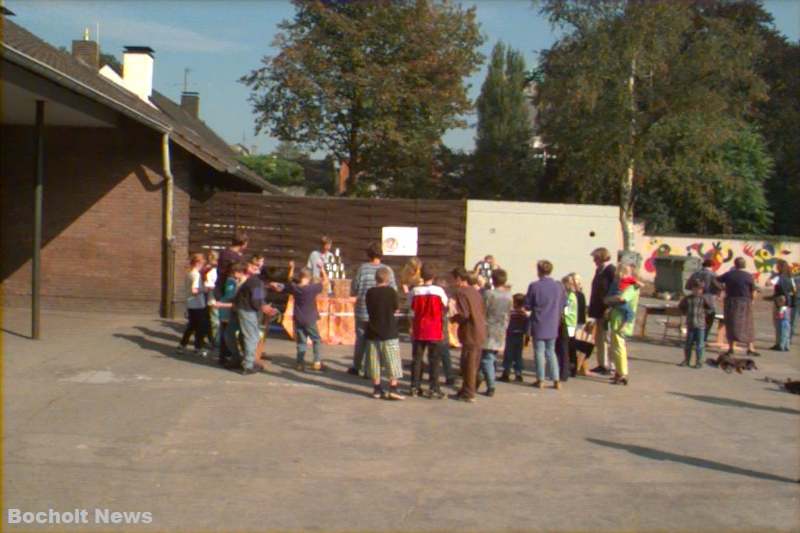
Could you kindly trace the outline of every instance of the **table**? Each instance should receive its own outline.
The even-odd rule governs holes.
[[[645,337],[646,331],[647,321],[650,315],[673,316],[679,316],[681,313],[677,306],[678,305],[656,304],[643,305],[644,312],[642,316],[639,337]]]
[[[317,296],[317,307],[320,317],[317,325],[323,344],[355,345],[355,297],[345,297]],[[293,318],[294,298],[290,295],[287,301],[286,308],[283,315],[282,325],[290,338],[295,339]],[[458,327],[457,323],[449,322],[448,327],[450,347],[460,348],[457,333]],[[395,315],[399,318],[407,318],[411,315],[406,312],[399,312]]]
[[[355,344],[355,307],[356,297],[335,297],[317,296],[317,307],[320,317],[317,325],[323,344],[334,344],[351,345]],[[290,338],[295,339],[293,318],[294,298],[289,296],[283,316],[282,324]]]

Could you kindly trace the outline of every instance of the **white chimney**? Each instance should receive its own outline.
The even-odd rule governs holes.
[[[144,46],[125,46],[123,56],[123,80],[126,87],[137,95],[148,104],[152,91],[154,61],[153,56],[154,52],[150,47]]]

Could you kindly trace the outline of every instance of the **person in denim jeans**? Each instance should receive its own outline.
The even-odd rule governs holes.
[[[534,340],[534,348],[537,379],[533,386],[542,389],[545,376],[545,358],[556,390],[561,388],[559,368],[555,352],[555,343],[558,336],[562,312],[566,304],[566,296],[563,286],[550,277],[554,267],[550,261],[542,260],[537,263],[537,273],[540,280],[530,283],[525,301],[525,306],[531,313],[531,335]]]
[[[705,285],[701,279],[696,279],[690,286],[691,294],[683,298],[679,304],[679,309],[686,315],[687,333],[684,350],[684,360],[678,365],[684,367],[690,365],[692,350],[696,351],[696,362],[693,368],[702,368],[704,363],[704,352],[706,335],[707,317],[715,313],[714,306],[705,295]]]
[[[317,296],[323,292],[325,286],[328,282],[327,273],[324,267],[318,270],[321,277],[321,282],[312,283],[313,275],[312,270],[308,268],[302,268],[296,279],[293,277],[295,264],[292,260],[289,264],[289,275],[290,283],[283,287],[275,283],[269,284],[275,289],[281,289],[294,297],[294,309],[293,316],[296,345],[296,362],[298,371],[305,371],[305,358],[308,340],[312,341],[314,360],[311,369],[318,372],[323,370],[320,351],[321,339],[317,326],[319,316],[317,308]]]
[[[505,346],[503,358],[503,373],[499,381],[506,382],[510,382],[510,373],[513,367],[516,382],[523,382],[523,349],[525,345],[526,337],[530,327],[528,315],[524,309],[525,301],[525,294],[518,293],[513,295],[512,302],[513,307],[510,313],[509,320],[506,332]]]
[[[790,341],[790,320],[789,315],[790,311],[787,305],[787,297],[780,295],[774,298],[774,318],[775,328],[778,333],[778,345],[777,349],[780,351],[789,351]]]
[[[501,269],[496,269],[491,272],[492,288],[483,291],[487,328],[487,335],[482,352],[478,377],[480,382],[482,376],[486,380],[487,386],[486,396],[492,397],[495,392],[495,366],[497,354],[505,348],[506,333],[509,321],[509,316],[512,306],[512,296],[507,285],[507,273]]]
[[[272,316],[277,312],[273,307],[265,303],[265,292],[263,283],[258,275],[260,270],[258,265],[251,261],[248,265],[248,279],[239,287],[233,301],[233,311],[230,323],[225,333],[225,340],[228,347],[236,359],[241,360],[244,375],[256,373],[263,370],[263,364],[258,359],[256,352],[260,337],[260,324],[264,315]],[[244,348],[244,355],[240,352],[236,337],[237,332],[241,332]]]

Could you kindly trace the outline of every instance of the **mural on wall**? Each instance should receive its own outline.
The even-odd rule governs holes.
[[[711,269],[721,274],[733,266],[734,258],[738,256],[745,257],[748,263],[748,271],[752,272],[757,281],[765,284],[781,258],[791,264],[794,274],[800,274],[800,243],[793,243],[786,245],[779,243],[726,240],[714,240],[706,241],[683,237],[643,237],[644,274],[655,275],[655,258],[671,255],[683,255],[699,257],[705,260],[710,259],[713,263]]]

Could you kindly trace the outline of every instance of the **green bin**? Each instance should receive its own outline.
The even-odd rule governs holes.
[[[684,288],[687,280],[694,273],[701,269],[702,263],[701,258],[690,256],[669,256],[656,257],[654,261],[656,269],[655,286],[656,293],[668,293],[676,295],[681,295],[685,294]]]

